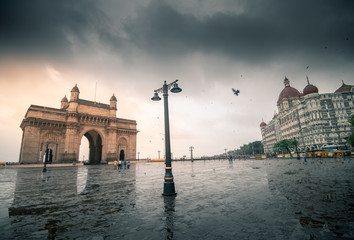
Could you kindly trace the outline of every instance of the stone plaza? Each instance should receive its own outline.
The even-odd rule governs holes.
[[[301,160],[290,159],[251,160],[238,160],[231,163],[227,160],[183,161],[172,162],[177,194],[176,197],[162,197],[164,168],[164,163],[160,162],[133,163],[131,169],[114,170],[112,165],[93,165],[47,168],[47,172],[43,173],[41,168],[0,168],[1,184],[0,228],[2,239],[196,239],[354,239],[354,163],[352,158],[342,160],[330,159],[315,159],[305,163]]]

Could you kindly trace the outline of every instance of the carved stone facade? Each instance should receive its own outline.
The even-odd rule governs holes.
[[[23,131],[19,163],[42,163],[47,143],[52,152],[53,156],[52,163],[70,163],[78,161],[81,140],[84,135],[88,140],[90,151],[88,160],[92,164],[104,163],[120,159],[136,159],[136,146],[137,136],[136,121],[119,118],[116,117],[117,111],[117,100],[114,95],[111,97],[109,105],[85,100],[79,98],[79,90],[76,84],[71,91],[70,102],[65,96],[62,100],[60,109],[31,105],[28,110],[20,126]]]
[[[277,104],[279,113],[275,113],[273,118],[269,123],[262,122],[260,125],[262,136],[262,141],[265,153],[273,153],[273,147],[276,142],[285,139],[295,139],[299,142],[298,151],[308,151],[320,149],[327,145],[335,144],[346,145],[348,137],[352,133],[353,128],[349,122],[350,117],[354,112],[354,86],[344,84],[333,93],[327,93],[319,94],[318,88],[308,82],[302,93],[290,86],[289,80],[286,77],[284,81],[285,87],[280,94]]]

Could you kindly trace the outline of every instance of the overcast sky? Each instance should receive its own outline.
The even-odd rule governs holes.
[[[290,80],[290,84],[301,92],[306,85],[306,74],[321,93],[333,92],[341,86],[342,80],[347,84],[354,84],[354,1],[332,0],[311,1],[261,0],[169,0],[165,1],[155,0],[100,0],[62,0],[58,1],[40,0],[10,0],[0,2],[0,148],[1,152],[0,161],[18,161],[22,131],[19,126],[30,104],[59,108],[64,95],[70,96],[71,89],[77,83],[80,90],[80,98],[94,101],[97,82],[96,101],[108,104],[113,92],[118,100],[118,117],[136,120],[138,131],[137,150],[142,158],[148,157],[157,158],[159,149],[164,153],[164,141],[163,102],[152,102],[153,90],[161,87],[165,79],[169,83],[179,78],[179,85],[183,90],[180,94],[169,94],[171,147],[174,157],[189,156],[189,147],[194,146],[194,156],[211,155],[223,153],[225,148],[232,150],[252,141],[262,140],[259,125],[262,120],[269,122],[274,114],[279,94],[284,87],[283,81],[285,76]],[[239,96],[232,94],[232,88],[241,90]]]

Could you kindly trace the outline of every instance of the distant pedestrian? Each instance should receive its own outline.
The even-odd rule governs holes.
[[[113,164],[114,164],[114,170],[117,169],[118,165],[118,161],[116,159]]]
[[[126,159],[125,161],[124,159],[124,169],[126,169],[127,163]]]
[[[118,169],[121,169],[122,167],[122,161],[120,159],[118,162]]]
[[[303,154],[304,163],[308,162],[307,161],[307,155],[305,151]]]
[[[311,155],[312,160],[314,160],[315,156],[314,152],[312,152]]]
[[[129,169],[131,164],[129,159],[127,163],[127,168]]]
[[[233,160],[233,159],[232,155],[230,155],[229,160],[230,164]]]

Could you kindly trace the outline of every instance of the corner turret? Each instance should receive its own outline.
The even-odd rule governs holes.
[[[62,98],[61,102],[61,106],[60,109],[64,109],[68,107],[69,105],[68,100],[66,96],[66,95]]]
[[[77,112],[79,96],[80,91],[79,90],[77,86],[77,84],[74,84],[76,85],[72,88],[71,92],[71,96],[69,104],[69,107],[66,109],[70,112]]]
[[[77,86],[77,84],[74,84],[76,85],[72,88],[71,92],[71,96],[70,101],[76,101],[80,98],[79,97],[80,92]]]
[[[110,116],[115,118],[116,117],[117,107],[117,100],[114,94],[114,92],[112,96],[110,99]]]

